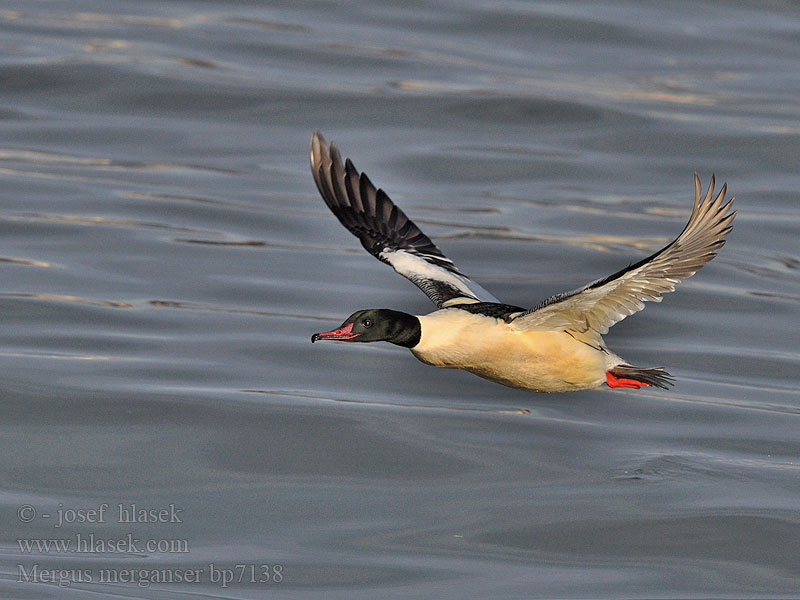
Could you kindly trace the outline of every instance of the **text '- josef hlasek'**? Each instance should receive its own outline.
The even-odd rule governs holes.
[[[60,502],[54,514],[46,513],[39,515],[41,519],[54,519],[56,529],[66,524],[81,524],[85,523],[98,524],[114,521],[118,523],[147,524],[168,523],[183,523],[183,509],[177,508],[173,502],[165,507],[152,508],[139,506],[135,503],[121,503],[111,506],[107,503],[102,503],[95,508],[66,508]],[[28,504],[18,506],[17,515],[19,520],[23,522],[32,522],[37,516],[36,508]]]

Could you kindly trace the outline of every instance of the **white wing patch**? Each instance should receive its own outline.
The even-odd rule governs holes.
[[[431,263],[421,256],[404,250],[397,250],[385,249],[379,253],[378,258],[390,264],[396,272],[410,280],[432,298],[436,297],[447,298],[447,300],[436,303],[443,307],[459,304],[482,302],[500,302],[493,295],[467,277]]]

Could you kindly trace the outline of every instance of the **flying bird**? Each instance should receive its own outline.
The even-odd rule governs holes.
[[[715,196],[713,174],[706,194],[702,194],[700,179],[695,173],[695,203],[687,225],[674,241],[653,254],[610,275],[578,289],[555,295],[530,308],[505,304],[461,272],[392,200],[349,160],[343,161],[335,143],[328,144],[319,131],[312,136],[310,148],[311,170],[319,192],[329,209],[372,255],[417,285],[438,308],[427,315],[414,315],[386,308],[358,310],[333,331],[314,333],[310,341],[387,342],[408,348],[417,359],[435,367],[458,368],[510,387],[539,392],[562,392],[597,388],[605,384],[612,388],[670,387],[675,380],[665,369],[634,367],[606,347],[602,337],[615,323],[644,308],[644,301],[658,301],[681,280],[692,275],[715,256],[733,226],[732,199],[725,203],[726,183]]]

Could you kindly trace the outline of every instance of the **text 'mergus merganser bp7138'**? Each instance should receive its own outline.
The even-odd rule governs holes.
[[[668,389],[674,378],[662,368],[636,368],[605,347],[602,337],[613,324],[644,308],[644,301],[660,301],[663,293],[672,292],[679,281],[690,276],[711,260],[724,241],[736,213],[731,210],[733,200],[725,201],[726,185],[714,196],[714,176],[704,196],[699,179],[695,173],[695,204],[687,225],[674,241],[645,259],[576,290],[551,296],[531,309],[505,304],[463,274],[381,189],[376,189],[365,174],[360,174],[349,159],[344,164],[335,143],[329,145],[318,131],[311,137],[310,156],[312,175],[326,204],[343,225],[357,237],[368,252],[417,285],[438,307],[433,313],[417,316],[390,309],[357,310],[333,331],[313,334],[312,340],[336,340],[354,342],[386,341],[407,348],[422,362],[439,367],[463,369],[484,378],[511,387],[541,392],[562,392],[596,388],[606,384],[611,388],[653,386]]]

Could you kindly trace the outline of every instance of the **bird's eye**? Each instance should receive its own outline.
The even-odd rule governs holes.
[[[373,321],[370,319],[364,319],[362,322],[362,326],[365,328],[369,328],[373,325]]]

